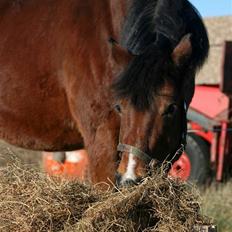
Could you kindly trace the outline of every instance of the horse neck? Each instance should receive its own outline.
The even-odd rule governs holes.
[[[126,17],[128,13],[128,11],[132,3],[132,0],[123,0],[111,1],[107,0],[109,3],[109,5],[111,13],[112,27],[114,32],[112,36],[118,41],[120,40],[120,35],[122,31],[123,26],[125,22]]]
[[[72,59],[66,62],[71,74],[67,76],[72,76],[72,73],[79,73],[80,76],[84,78],[87,76],[92,78],[91,86],[92,84],[95,88],[100,87],[103,82],[106,85],[111,85],[113,77],[122,71],[127,64],[127,63],[123,61],[127,59],[121,59],[121,51],[116,51],[116,56],[119,61],[119,63],[114,59],[115,51],[108,41],[112,38],[119,42],[130,4],[130,0],[105,0],[97,1],[89,0],[72,0],[72,6],[70,3],[69,10],[70,12],[75,7],[79,13],[75,13],[75,19],[77,23],[73,25],[67,37],[73,39],[69,43],[70,49],[69,49]],[[74,53],[73,51],[79,51]]]
[[[126,65],[124,57],[120,63],[118,63],[113,59],[109,61],[109,57],[112,56],[113,51],[111,50],[111,46],[109,46],[109,39],[112,38],[117,41],[120,41],[123,28],[130,5],[131,0],[100,0],[102,1],[84,0],[88,2],[85,4],[92,7],[91,13],[96,19],[91,19],[87,18],[83,20],[84,22],[89,21],[89,24],[79,25],[86,28],[77,30],[77,37],[82,31],[86,32],[85,40],[83,43],[79,43],[83,47],[84,43],[87,49],[80,49],[83,51],[87,51],[85,55],[90,56],[90,60],[94,62],[90,64],[93,69],[94,67],[96,71],[101,70],[111,66],[112,72],[117,73]],[[101,75],[101,77],[97,75],[97,81],[102,81],[111,83],[112,80],[110,75],[105,76]],[[116,51],[117,56],[121,57],[120,51]],[[96,62],[96,58],[97,56],[97,60],[102,62]],[[104,66],[108,63],[111,65]],[[92,29],[94,24],[94,30]],[[127,56],[126,52],[124,56]],[[110,78],[107,80],[104,78]]]

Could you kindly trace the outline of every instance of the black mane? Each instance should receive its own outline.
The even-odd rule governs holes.
[[[125,97],[130,98],[133,105],[141,110],[148,109],[153,99],[154,91],[165,81],[159,76],[171,76],[164,73],[175,73],[179,70],[173,70],[173,65],[170,58],[172,52],[183,36],[189,33],[191,34],[192,54],[187,65],[194,72],[201,67],[207,57],[209,48],[208,36],[200,15],[188,0],[133,0],[122,34],[121,45],[135,56],[124,72],[114,84],[114,88],[118,97]],[[186,67],[182,67],[183,71]]]

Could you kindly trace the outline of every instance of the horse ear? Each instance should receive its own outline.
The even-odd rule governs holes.
[[[117,43],[113,43],[112,46],[112,55],[116,63],[120,65],[127,65],[135,56],[128,51],[122,47]]]
[[[186,34],[186,35],[182,37],[181,41],[179,43],[174,49],[172,54],[172,58],[175,64],[179,66],[180,65],[184,64],[187,59],[191,56],[192,52],[191,35],[192,34]]]

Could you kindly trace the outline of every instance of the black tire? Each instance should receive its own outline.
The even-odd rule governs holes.
[[[189,134],[187,137],[187,144],[185,152],[189,159],[191,164],[191,168],[190,175],[188,180],[192,182],[194,182],[198,184],[202,184],[206,183],[210,176],[210,158],[209,145],[200,137],[194,134]]]

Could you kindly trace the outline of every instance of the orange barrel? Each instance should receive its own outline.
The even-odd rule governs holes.
[[[57,161],[53,159],[53,153],[51,152],[44,152],[42,153],[43,159],[43,168],[45,172],[52,176],[62,175],[64,170],[64,164]]]
[[[53,159],[53,153],[51,152],[43,152],[43,165],[45,172],[46,172],[50,175],[55,176],[62,176],[68,179],[78,179],[82,180],[86,179],[88,171],[89,160],[87,151],[83,149],[84,150],[79,150],[67,152],[65,152],[65,156],[66,158],[64,163],[57,162],[57,161]]]
[[[75,150],[77,151],[66,152],[66,159],[64,165],[64,170],[63,172],[64,176],[70,179],[77,178],[81,180],[83,180],[87,178],[88,170],[88,166],[89,162],[88,155],[87,151],[83,149],[84,150]]]

